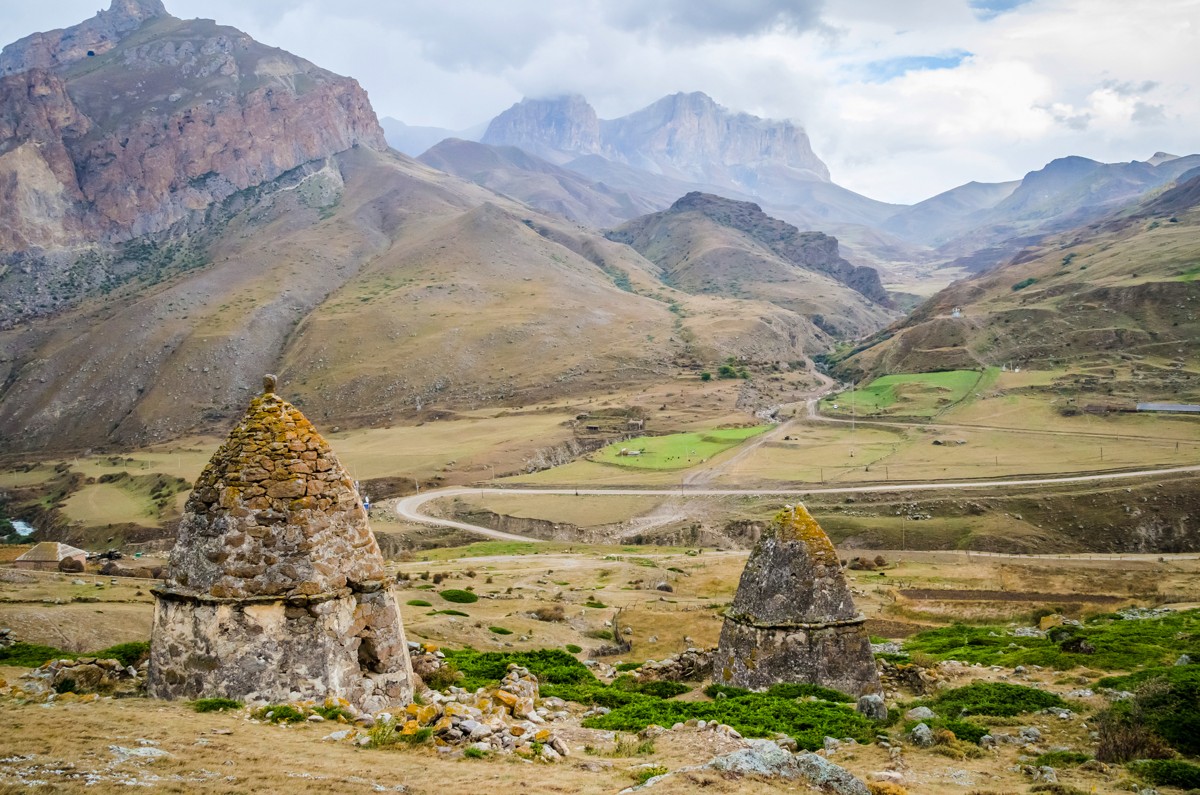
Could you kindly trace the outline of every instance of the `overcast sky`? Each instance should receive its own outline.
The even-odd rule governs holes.
[[[1075,154],[1106,161],[1146,159],[1159,149],[1183,155],[1200,151],[1200,0],[737,0],[203,0],[164,0],[176,17],[212,17],[363,83],[378,113],[413,124],[463,129],[486,121],[523,97],[578,92],[589,99],[603,119],[621,116],[672,92],[702,90],[725,106],[766,117],[796,119],[807,128],[818,156],[828,163],[835,182],[878,199],[910,203],[967,181],[1013,180],[1057,157]],[[31,32],[67,26],[94,14],[105,0],[0,0],[0,36],[6,43]]]

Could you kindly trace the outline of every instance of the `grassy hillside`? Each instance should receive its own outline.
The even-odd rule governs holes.
[[[861,379],[864,375],[1002,366],[1051,372],[1047,382],[1029,387],[1077,396],[1079,403],[1129,404],[1138,400],[1200,401],[1200,321],[1197,317],[1200,287],[1192,277],[1200,267],[1200,211],[1195,200],[1195,185],[1189,183],[1172,189],[1144,206],[1047,241],[1004,266],[950,286],[917,309],[908,319],[878,334],[834,361],[841,374]]]
[[[132,282],[66,312],[1,332],[0,436],[8,450],[148,444],[193,433],[222,432],[239,414],[263,372],[280,372],[288,395],[326,427],[387,424],[430,410],[510,406],[672,381],[682,371],[705,369],[732,355],[747,363],[792,362],[814,349],[812,326],[803,318],[771,302],[688,295],[665,284],[660,269],[625,247],[402,157],[358,148],[241,196],[214,214],[213,223],[190,241],[205,253],[199,266]]]

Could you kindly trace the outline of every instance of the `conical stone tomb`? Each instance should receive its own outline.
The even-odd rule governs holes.
[[[788,507],[778,515],[751,552],[733,602],[726,615],[714,664],[714,681],[753,690],[762,690],[779,683],[810,683],[832,688],[854,696],[880,692],[881,688],[862,615],[854,604],[835,549],[826,534],[803,506]]]
[[[341,698],[370,713],[413,700],[413,675],[397,601],[390,588],[382,557],[353,482],[326,442],[299,410],[274,393],[275,378],[266,376],[263,394],[253,399],[246,414],[202,472],[188,500],[163,586],[154,590],[156,601],[148,676],[148,693],[159,698],[227,697],[250,701],[278,701]]]

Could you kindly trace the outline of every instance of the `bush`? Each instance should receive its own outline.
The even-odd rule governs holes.
[[[79,655],[52,647],[38,644],[33,644],[19,641],[6,648],[0,648],[0,665],[24,667],[38,667],[47,662],[54,659],[74,659]]]
[[[566,620],[564,609],[561,605],[554,605],[552,606],[543,606],[539,607],[533,611],[533,617],[540,621],[551,622],[561,622]]]
[[[566,651],[573,654],[577,654],[583,651],[582,647],[576,644],[566,644],[565,647]]]
[[[1200,715],[1195,705],[1200,702],[1200,666],[1188,665],[1101,680],[1117,686],[1138,684],[1133,698],[1115,703],[1097,717],[1099,736],[1097,758],[1103,761],[1122,762],[1138,758],[1164,758],[1171,755],[1167,745],[1189,755],[1200,755]]]
[[[747,737],[772,737],[778,732],[788,733],[805,750],[814,750],[823,747],[824,736],[850,737],[864,744],[874,737],[875,725],[846,706],[824,702],[799,702],[789,699],[773,698],[763,694],[751,693],[741,696],[724,698],[709,702],[687,702],[659,699],[644,695],[636,695],[630,703],[614,708],[606,715],[586,719],[583,724],[587,728],[610,730],[640,731],[652,723],[667,726],[692,719],[713,720],[730,725]]]
[[[150,645],[148,641],[137,641],[118,644],[88,655],[100,658],[109,658],[116,659],[126,666],[136,666],[149,658],[150,650]]]
[[[838,703],[854,703],[855,699],[847,694],[828,688],[813,684],[803,683],[782,683],[773,686],[761,694],[771,698],[788,699],[806,699],[812,697],[822,700]],[[719,694],[728,697],[738,697],[752,694],[752,691],[730,686],[714,683],[707,686],[703,692],[711,698],[717,698]]]
[[[985,715],[1008,717],[1052,707],[1067,707],[1066,702],[1055,694],[1029,687],[999,682],[976,682],[966,686],[946,691],[927,703],[936,711],[948,716]]]
[[[1038,280],[1033,277],[1029,277],[1018,282],[1012,285],[1012,291],[1018,291],[1023,289],[1036,283]]]
[[[1072,751],[1052,751],[1038,755],[1032,764],[1036,766],[1067,767],[1077,766],[1091,760],[1091,756],[1084,753]]]
[[[463,752],[464,758],[477,759],[486,758],[487,754],[483,749],[472,746],[468,746]]]
[[[954,625],[916,634],[905,640],[904,649],[911,655],[916,652],[926,653],[934,660],[953,659],[970,663],[996,664],[1011,667],[1018,665],[1038,665],[1064,670],[1083,665],[1094,668],[1128,670],[1149,666],[1169,666],[1182,652],[1200,660],[1200,610],[1178,611],[1160,618],[1141,620],[1123,620],[1112,614],[1091,619],[1083,627],[1071,628],[1073,639],[1088,641],[1094,652],[1066,651],[1051,638],[1011,636],[1003,626],[980,626]]]
[[[275,723],[296,723],[305,721],[307,717],[304,711],[290,705],[266,705],[255,710],[251,716],[255,719]]]
[[[970,721],[951,719],[936,720],[931,728],[936,729],[941,728],[951,731],[957,739],[977,744],[982,737],[989,733],[989,728]]]
[[[563,684],[598,683],[591,671],[578,660],[566,651],[555,649],[546,649],[524,652],[481,652],[470,649],[445,651],[446,658],[462,672],[464,678],[460,685],[469,690],[495,685],[506,674],[509,663],[525,667],[538,678],[540,684]]]
[[[209,698],[202,698],[191,702],[191,706],[194,711],[199,713],[220,712],[228,710],[237,710],[243,708],[244,704],[238,700],[220,697],[211,697]]]
[[[431,607],[432,603],[426,600],[418,599],[407,600],[406,604],[410,606],[419,607]]]
[[[668,699],[691,691],[691,688],[679,682],[663,681],[652,681],[641,683],[637,686],[636,691],[648,695],[663,699]]]
[[[437,669],[422,676],[423,680],[427,687],[436,690],[444,690],[453,685],[457,684],[464,676],[453,661],[446,661]]]
[[[658,776],[664,775],[670,771],[664,766],[659,765],[655,766],[642,767],[635,769],[632,773],[634,779],[638,785],[642,785],[649,780]]]
[[[490,626],[489,629],[492,632],[499,635],[509,635],[514,634],[512,630],[503,627],[495,626]]]
[[[1200,766],[1180,760],[1144,760],[1130,764],[1129,769],[1138,776],[1157,786],[1172,786],[1187,790],[1200,788]]]
[[[454,589],[447,589],[440,592],[440,596],[447,601],[455,603],[468,604],[473,603],[478,601],[479,597],[475,594],[469,591]]]
[[[429,615],[446,615],[458,617],[469,617],[468,613],[462,611],[451,609],[444,609],[430,612]]]

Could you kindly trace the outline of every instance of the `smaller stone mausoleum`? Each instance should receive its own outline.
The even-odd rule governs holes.
[[[856,609],[836,551],[825,532],[803,506],[789,506],[779,513],[750,553],[733,602],[726,615],[714,664],[714,682],[760,691],[779,683],[810,683],[832,688],[854,696],[882,692],[864,623],[866,618]]]
[[[264,394],[253,399],[246,414],[202,472],[188,500],[163,586],[157,589],[148,676],[148,694],[161,698],[229,697],[244,700],[282,701],[339,697],[370,713],[412,701],[413,676],[399,610],[380,552],[354,484],[326,442],[299,410],[275,394],[275,377],[264,378]]]

